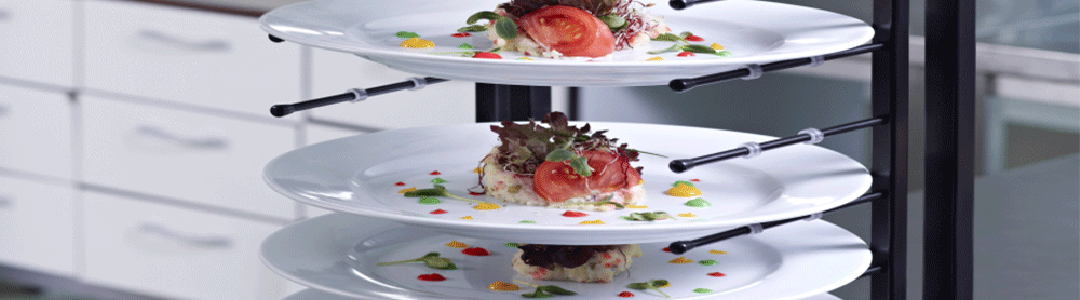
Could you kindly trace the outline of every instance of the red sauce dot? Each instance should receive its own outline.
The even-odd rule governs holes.
[[[469,194],[472,195],[477,195],[477,196],[481,195],[485,195],[485,193],[481,192],[471,192],[470,190]]]
[[[565,217],[583,217],[588,216],[588,214],[577,212],[575,212],[568,210],[562,215]]]
[[[467,32],[464,32],[460,33],[455,33],[450,36],[457,38],[461,38],[470,37],[471,35],[471,34]]]
[[[436,273],[431,273],[433,274],[423,274],[418,276],[417,279],[423,281],[445,281],[446,279],[445,277],[441,275]]]
[[[682,52],[677,55],[679,57],[690,57],[695,56],[695,54],[691,52]]]
[[[405,183],[403,182],[397,182],[396,181],[395,186],[405,186]]]
[[[440,209],[436,209],[432,211],[431,210],[430,214],[446,214],[447,212],[446,210]]]
[[[699,182],[702,180],[698,179],[690,179],[690,181],[695,182]]]
[[[441,173],[436,170],[436,171],[431,172],[429,175],[435,176],[443,174]]]
[[[670,247],[666,247],[661,250],[665,252],[670,252]]]
[[[699,42],[704,41],[704,39],[698,36],[694,35],[690,35],[686,38],[684,38],[688,41]]]
[[[479,58],[496,59],[500,59],[504,58],[497,54],[488,52],[478,52],[471,57],[475,58]]]
[[[727,275],[719,272],[714,272],[712,273],[711,273],[706,274],[710,276],[719,277],[725,276]]]
[[[487,250],[481,247],[475,247],[471,248],[467,248],[462,250],[462,253],[466,255],[475,256],[489,256],[490,252]]]
[[[623,291],[617,296],[622,297],[628,298],[631,297],[635,297],[633,296],[635,295],[628,291]]]

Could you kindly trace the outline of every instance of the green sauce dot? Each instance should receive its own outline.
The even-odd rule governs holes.
[[[509,242],[504,245],[507,247],[516,248],[520,247],[520,245],[519,243]]]
[[[716,53],[717,56],[724,57],[730,57],[734,55],[731,52],[727,51],[720,51]]]
[[[694,185],[692,182],[688,181],[678,180],[680,181],[676,181],[673,185],[673,187],[677,187],[680,184],[682,184],[690,187],[694,187]]]
[[[537,223],[536,221],[528,220],[521,220],[523,221],[519,221],[519,223]]]
[[[713,290],[705,288],[697,288],[693,290],[696,293],[702,294],[706,294],[713,293]]]
[[[395,34],[398,38],[403,38],[407,39],[412,38],[419,37],[419,35],[417,33],[413,32],[404,31],[400,31]]]
[[[715,266],[718,262],[714,260],[708,259],[706,260],[700,260],[699,263],[703,266]]]
[[[472,50],[474,47],[471,45],[467,43],[464,43],[460,45],[459,44],[458,48],[464,50]]]
[[[422,196],[419,201],[420,204],[430,205],[441,204],[440,200],[434,197],[426,196]]]
[[[693,207],[710,207],[713,205],[712,204],[700,198],[698,198],[689,201],[685,203],[685,205]]]
[[[435,178],[430,181],[435,184],[443,183],[447,182],[446,180],[438,177]]]

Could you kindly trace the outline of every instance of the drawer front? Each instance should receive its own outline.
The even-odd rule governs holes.
[[[172,207],[135,201],[87,191],[82,197],[84,202],[85,258],[85,282],[177,299],[281,299],[288,291],[284,278],[274,274],[260,263],[258,249],[263,239],[279,227],[273,225],[195,212]]]
[[[0,168],[9,168],[38,174],[64,178],[72,178],[71,107],[66,95],[43,92],[16,87],[0,85]]]
[[[73,38],[74,34],[73,15],[74,2],[67,0],[31,1],[19,0],[0,0],[0,36],[3,40],[0,44],[0,76],[64,86],[73,86],[73,65],[74,53]]]
[[[359,102],[340,104],[312,110],[312,117],[375,128],[398,128],[471,123],[475,122],[475,83],[462,81],[449,81],[430,85],[416,91],[403,91],[376,96]],[[313,49],[312,82],[315,98],[344,93],[351,88],[369,88],[404,81],[411,77],[426,77],[392,69],[388,67],[353,55],[317,49]]]
[[[294,202],[272,191],[262,180],[261,171],[271,159],[295,147],[295,130],[291,127],[227,119],[209,115],[151,107],[87,96],[83,106],[85,140],[83,147],[86,181],[112,187],[172,197],[222,207],[290,219],[295,216]]]
[[[291,43],[276,44],[269,41],[265,32],[260,30],[255,18],[192,11],[170,6],[136,3],[128,1],[87,1],[86,18],[86,83],[88,87],[112,92],[177,101],[198,105],[271,116],[266,110],[274,103],[296,101],[300,95],[300,61],[299,46]]]
[[[31,270],[61,275],[73,275],[75,270],[74,233],[74,219],[73,192],[70,187],[50,185],[31,181],[0,177],[0,263]]]

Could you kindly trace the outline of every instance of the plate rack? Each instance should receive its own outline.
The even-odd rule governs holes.
[[[925,184],[923,268],[923,299],[972,299],[972,253],[974,118],[974,0],[941,0],[926,2],[926,83]],[[872,0],[875,37],[871,43],[840,52],[820,56],[779,61],[696,78],[674,79],[668,86],[680,93],[696,86],[738,79],[755,79],[766,72],[822,63],[827,60],[873,52],[872,90],[874,118],[838,126],[831,135],[873,126],[873,161],[870,167],[873,183],[870,192],[853,203],[872,203],[872,236],[870,245],[874,260],[864,276],[871,276],[871,299],[907,299],[907,250],[908,77],[909,0]],[[476,122],[538,119],[551,110],[551,87],[476,83]],[[403,90],[419,88],[446,80],[427,77],[366,89],[354,89],[342,94],[271,108],[271,114],[280,117],[292,112],[349,101],[359,101],[371,96]],[[708,236],[698,240],[672,243],[672,253],[744,234],[751,234],[801,218],[757,224]],[[753,154],[769,149],[806,141],[817,142],[828,134],[815,129],[782,139],[767,148],[757,144],[727,151],[722,159]],[[671,0],[669,4],[679,10],[720,0]],[[570,117],[574,119],[578,90],[571,88]],[[673,161],[672,170],[680,173],[678,161]],[[283,42],[278,38],[270,36],[272,42]],[[806,217],[819,218],[821,213]]]

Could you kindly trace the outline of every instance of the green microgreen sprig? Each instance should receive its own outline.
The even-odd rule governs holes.
[[[536,289],[533,293],[529,294],[522,294],[523,297],[528,298],[551,298],[555,295],[565,296],[576,295],[578,294],[573,291],[553,285],[549,285],[541,286],[517,280],[514,280],[514,282],[520,284],[535,287]]]
[[[647,289],[651,289],[656,291],[662,295],[666,298],[670,298],[670,296],[662,292],[659,288],[668,284],[667,280],[659,279],[657,280],[651,280],[647,282],[637,283],[632,283],[626,286],[629,288],[641,290]]]
[[[440,196],[449,197],[457,200],[471,202],[480,204],[487,203],[482,201],[470,199],[458,196],[448,192],[444,186],[436,184],[434,188],[428,189],[420,189],[413,191],[405,192],[403,196],[409,197],[436,196]]]
[[[381,262],[376,265],[379,266],[387,266],[404,263],[415,262],[424,262],[427,267],[444,270],[457,270],[456,264],[455,264],[448,259],[440,256],[440,254],[436,252],[432,252],[416,259],[398,261],[388,262]]]
[[[670,52],[679,52],[683,51],[693,53],[712,54],[724,57],[731,56],[731,53],[727,51],[718,51],[709,46],[698,44],[692,44],[685,39],[693,34],[687,31],[679,34],[669,33],[660,34],[657,38],[651,39],[655,41],[668,41],[675,42],[675,44],[667,48],[660,50],[647,52],[650,54],[658,54]]]
[[[508,40],[516,38],[517,34],[517,28],[515,22],[509,18],[490,11],[482,11],[474,14],[467,19],[467,24],[472,25],[481,19],[494,20],[496,32],[499,36],[501,38]]]
[[[623,220],[634,221],[651,221],[664,219],[668,218],[677,219],[662,211],[656,211],[658,212],[633,213],[628,216],[622,216]]]

